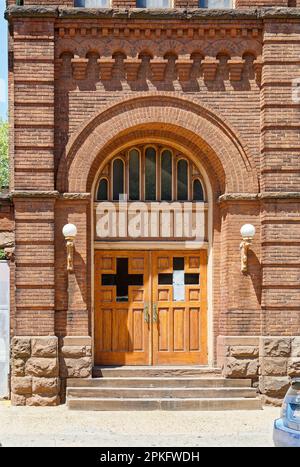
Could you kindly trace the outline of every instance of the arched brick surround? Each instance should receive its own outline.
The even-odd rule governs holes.
[[[220,190],[225,193],[255,193],[259,191],[258,179],[252,158],[247,148],[233,129],[227,124],[225,120],[202,105],[196,104],[187,98],[178,97],[175,93],[167,96],[158,92],[124,99],[106,109],[94,116],[71,137],[60,163],[57,179],[57,190],[67,192],[86,192],[90,191],[92,183],[101,162],[115,150],[130,140],[146,138],[164,134],[166,139],[183,144],[190,152],[198,156],[211,175],[218,178]]]

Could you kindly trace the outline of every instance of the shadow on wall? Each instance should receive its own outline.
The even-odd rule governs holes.
[[[261,283],[262,285],[262,269],[261,264],[258,257],[257,256],[254,251],[250,248],[248,252],[248,274],[252,280],[253,288],[255,292],[257,299],[258,303],[261,304],[262,292]]]

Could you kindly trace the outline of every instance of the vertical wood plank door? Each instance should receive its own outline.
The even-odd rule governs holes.
[[[152,253],[152,280],[153,342],[153,364],[166,364],[185,365],[207,364],[207,307],[206,303],[207,297],[206,272],[207,256],[205,250],[199,251],[164,251]]]
[[[149,257],[149,252],[141,251],[130,252],[108,251],[96,251],[95,256],[95,302],[94,306],[95,312],[94,324],[95,350],[95,365],[148,365],[150,361],[149,351],[150,335],[150,315],[148,320],[147,312],[150,312]]]

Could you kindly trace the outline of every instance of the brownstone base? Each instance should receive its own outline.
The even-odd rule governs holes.
[[[34,337],[13,337],[11,344],[11,400],[13,405],[44,406],[52,406],[64,401],[65,393],[65,380],[68,378],[80,378],[91,377],[92,371],[92,362],[91,337],[67,337],[60,339],[54,336],[40,337]]]
[[[291,378],[300,376],[300,336],[281,337],[275,336],[246,336],[242,337],[228,336],[219,336],[218,341],[218,364],[222,369],[223,375],[228,378],[248,378],[252,380],[252,384],[258,388],[263,400],[265,404],[280,405],[283,398],[289,386]]]
[[[53,336],[49,337],[13,337],[11,344],[11,400],[13,405],[44,406],[49,406],[58,405],[60,401],[59,395],[60,387],[58,357],[58,338]]]

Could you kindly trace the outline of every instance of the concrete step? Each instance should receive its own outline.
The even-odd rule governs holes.
[[[93,377],[97,378],[102,377],[177,377],[216,377],[221,375],[221,370],[219,369],[200,366],[157,366],[153,367],[141,366],[117,366],[103,367],[97,366],[93,368]]]
[[[227,387],[244,387],[251,388],[251,379],[227,379],[219,377],[200,378],[198,377],[176,377],[105,377],[88,379],[86,378],[69,378],[67,381],[67,387],[87,387],[91,388],[98,387],[125,387],[148,388],[157,387],[161,388],[168,387],[189,388],[193,387],[202,388]]]
[[[168,388],[112,388],[108,387],[102,388],[101,387],[91,388],[87,387],[83,388],[68,387],[67,390],[67,397],[82,398],[103,398],[114,399],[118,398],[129,399],[191,399],[204,398],[208,399],[217,398],[252,398],[256,397],[256,389],[252,388]]]
[[[198,410],[204,411],[243,410],[257,410],[262,409],[262,404],[260,400],[256,398],[220,398],[172,399],[150,398],[141,399],[99,398],[68,398],[67,402],[69,409],[75,410],[110,411],[127,411],[138,410],[142,411],[163,410],[179,410],[183,411]]]

